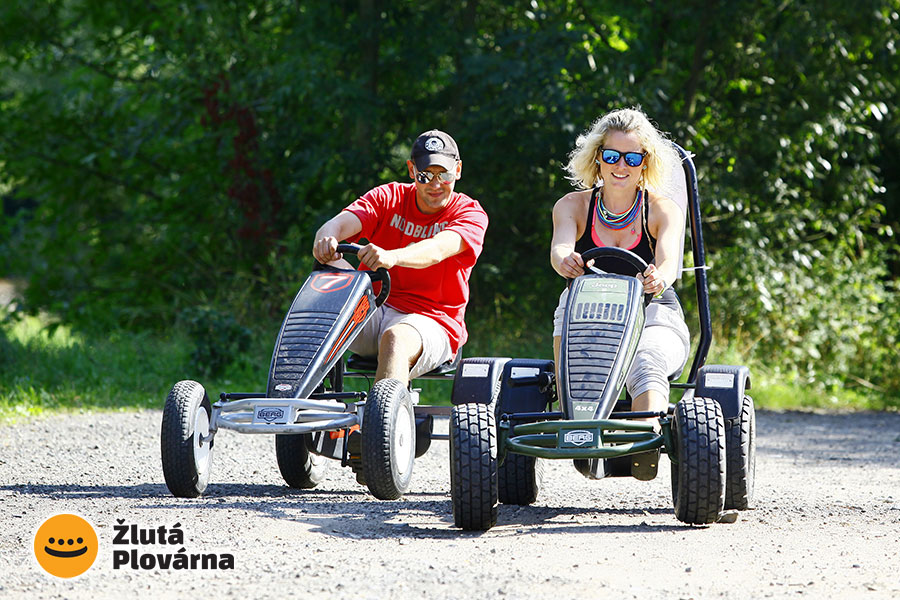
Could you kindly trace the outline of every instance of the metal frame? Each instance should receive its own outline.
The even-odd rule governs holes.
[[[366,378],[374,376],[372,371],[347,370],[342,359],[335,366],[334,391],[313,394],[308,398],[272,398],[263,393],[221,393],[218,401],[213,404],[210,422],[210,439],[220,428],[252,434],[301,434],[342,430],[362,425],[366,392],[343,392],[343,381],[345,377]],[[253,422],[258,405],[285,407],[291,410],[292,422],[281,424]],[[414,404],[414,415],[450,416],[451,406],[431,406]],[[425,379],[453,381],[454,371],[432,375],[426,374],[415,379]],[[446,434],[432,434],[432,440],[450,439]],[[351,405],[340,400],[356,400]]]
[[[326,393],[306,399],[269,398],[264,394],[240,393],[221,393],[219,401],[212,405],[212,412],[210,420],[210,434],[215,433],[219,428],[232,430],[242,433],[273,434],[298,434],[345,429],[361,424],[358,404],[349,404],[339,401],[339,398],[365,400],[365,392],[352,392],[350,393]],[[293,422],[284,424],[254,423],[254,417],[257,406],[264,405],[290,408]]]

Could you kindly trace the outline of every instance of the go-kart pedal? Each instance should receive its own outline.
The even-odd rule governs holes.
[[[631,456],[631,474],[636,479],[644,481],[648,481],[656,478],[660,456],[660,449],[650,451],[640,453]]]
[[[347,452],[348,458],[347,462],[354,473],[356,477],[356,481],[361,485],[366,485],[365,477],[363,472],[362,461],[362,436],[358,428],[349,433],[347,440]]]

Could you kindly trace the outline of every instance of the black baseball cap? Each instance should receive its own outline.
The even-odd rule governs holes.
[[[412,146],[411,157],[418,171],[424,171],[428,166],[437,165],[442,167],[449,171],[454,170],[457,163],[460,159],[457,144],[449,134],[438,130],[429,130],[419,135]]]

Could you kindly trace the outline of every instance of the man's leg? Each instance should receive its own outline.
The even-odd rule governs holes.
[[[398,323],[385,330],[380,340],[378,351],[378,366],[376,372],[376,381],[388,378],[397,379],[407,386],[409,382],[409,371],[419,358],[423,349],[420,333],[413,326],[403,323]]]

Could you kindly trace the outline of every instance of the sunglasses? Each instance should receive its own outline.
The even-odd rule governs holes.
[[[619,151],[610,149],[602,149],[601,156],[602,161],[608,164],[613,165],[617,163],[624,154],[625,163],[631,167],[636,167],[642,165],[646,153],[632,152],[623,153]],[[594,161],[599,165],[600,165],[599,159]]]
[[[451,184],[456,178],[455,173],[448,171],[444,171],[436,174],[431,172],[415,170],[415,180],[421,184],[429,184],[437,175],[440,184]]]

